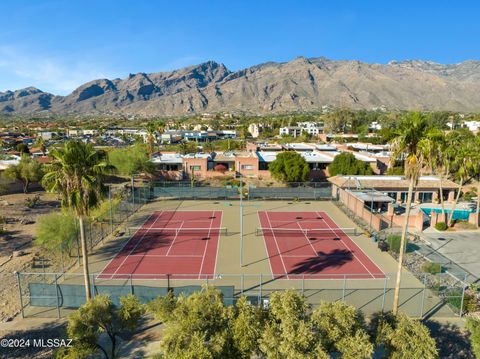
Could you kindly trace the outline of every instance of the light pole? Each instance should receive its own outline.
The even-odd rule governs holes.
[[[243,185],[242,176],[240,170],[240,162],[238,162],[238,172],[240,180],[240,267],[243,267],[243,242],[244,238],[243,231]]]

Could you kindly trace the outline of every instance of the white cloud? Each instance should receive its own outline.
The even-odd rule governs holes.
[[[0,86],[5,90],[13,90],[21,87],[34,86],[42,90],[62,95],[67,94],[83,83],[100,78],[110,78],[115,76],[107,71],[103,70],[101,65],[81,60],[69,60],[64,58],[48,56],[43,56],[39,54],[33,55],[10,46],[0,46]]]

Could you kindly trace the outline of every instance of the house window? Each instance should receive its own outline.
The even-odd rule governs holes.
[[[201,170],[201,166],[199,165],[192,165],[194,166],[190,166],[190,170],[193,171],[199,171]]]
[[[241,169],[244,170],[253,170],[254,168],[254,166],[252,165],[241,165]]]

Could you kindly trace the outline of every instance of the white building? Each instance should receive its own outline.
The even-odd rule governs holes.
[[[323,132],[323,126],[316,122],[298,122],[297,126],[293,126],[281,127],[279,131],[279,135],[286,135],[294,137],[294,138],[300,135],[304,132],[316,137]]]
[[[320,123],[314,122],[298,122],[296,125],[302,129],[302,132],[305,132],[313,136],[317,136],[321,133],[323,132],[323,127]]]
[[[251,135],[254,138],[258,138],[260,133],[260,129],[259,125],[255,123],[250,123],[248,127],[248,131]]]
[[[280,137],[281,136],[285,135],[286,136],[290,136],[295,138],[301,134],[302,130],[303,129],[297,126],[288,126],[286,127],[281,127],[279,130]]]
[[[466,121],[462,124],[466,127],[472,132],[476,133],[477,132],[480,130],[480,121]]]

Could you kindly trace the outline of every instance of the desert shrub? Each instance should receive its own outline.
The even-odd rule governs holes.
[[[422,266],[422,271],[426,273],[434,274],[441,273],[442,269],[441,265],[439,263],[427,262]]]
[[[31,209],[35,208],[40,201],[40,196],[38,195],[33,196],[35,197],[29,197],[25,199],[25,205],[26,207]]]
[[[435,229],[440,231],[444,231],[448,228],[446,223],[444,222],[437,222],[435,225]]]
[[[400,235],[392,234],[387,237],[387,241],[390,251],[391,251],[398,254],[400,250],[401,237]]]

